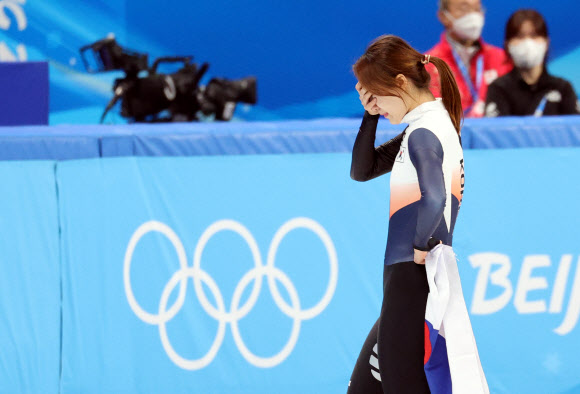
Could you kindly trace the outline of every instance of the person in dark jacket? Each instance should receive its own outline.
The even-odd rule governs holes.
[[[493,82],[488,89],[485,113],[487,117],[508,116],[521,116],[566,115],[579,113],[576,94],[571,84],[564,79],[549,75],[546,65],[547,54],[549,46],[549,39],[547,25],[541,14],[534,10],[523,9],[515,12],[508,20],[505,33],[505,47],[515,66],[511,72]]]

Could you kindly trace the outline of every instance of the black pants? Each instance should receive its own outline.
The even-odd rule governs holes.
[[[424,265],[418,265],[413,262],[404,262],[385,266],[383,278],[383,300],[380,317],[372,328],[362,348],[349,383],[348,394],[429,394],[430,392],[424,371],[425,311],[429,289]]]

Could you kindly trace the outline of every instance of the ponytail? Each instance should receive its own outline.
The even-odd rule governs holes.
[[[463,121],[463,112],[460,93],[455,79],[448,65],[441,59],[436,57],[430,56],[429,60],[437,69],[439,75],[442,98],[443,103],[449,114],[453,124],[458,134],[460,134],[462,119]]]

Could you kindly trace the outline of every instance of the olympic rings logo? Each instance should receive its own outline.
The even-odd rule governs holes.
[[[128,302],[134,313],[145,323],[158,326],[161,342],[167,354],[174,364],[186,370],[196,370],[204,368],[213,361],[224,339],[227,324],[230,324],[234,340],[241,354],[248,362],[257,367],[270,368],[282,363],[291,353],[297,342],[302,321],[312,319],[318,315],[328,306],[335,292],[338,276],[338,262],[337,255],[333,242],[324,228],[314,220],[304,217],[296,217],[284,223],[275,234],[269,247],[266,265],[262,263],[262,257],[255,239],[248,229],[240,223],[233,220],[220,220],[210,225],[201,236],[195,248],[192,266],[188,266],[185,249],[180,239],[170,227],[158,221],[149,221],[143,224],[133,233],[126,250],[124,261],[124,287]],[[326,248],[330,267],[330,274],[325,293],[317,304],[310,308],[302,309],[299,297],[295,287],[286,274],[275,266],[276,255],[281,242],[288,233],[299,228],[305,228],[316,234]],[[144,310],[137,301],[132,291],[130,273],[131,263],[135,249],[141,238],[149,232],[158,232],[165,236],[173,245],[177,253],[180,268],[171,278],[165,286],[161,296],[157,313],[151,313]],[[266,277],[268,286],[273,299],[280,310],[294,321],[290,336],[284,347],[276,354],[270,357],[260,357],[252,353],[245,344],[240,333],[238,322],[246,316],[255,305],[261,290],[263,277]],[[232,231],[240,235],[246,242],[250,249],[255,266],[244,274],[235,289],[228,312],[221,292],[213,278],[201,268],[203,250],[211,237],[222,231]],[[196,295],[204,311],[218,322],[217,334],[208,352],[200,359],[185,359],[173,347],[167,335],[166,324],[173,319],[183,306],[186,294],[188,278],[192,278]],[[290,298],[291,306],[280,295],[276,281],[280,282],[285,288]],[[241,296],[252,281],[253,287],[246,303],[240,306]],[[208,287],[216,301],[216,306],[212,305],[205,294],[202,283]],[[168,306],[169,296],[179,286],[178,296],[173,305]]]

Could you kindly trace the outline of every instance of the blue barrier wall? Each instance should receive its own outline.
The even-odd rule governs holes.
[[[104,157],[133,156],[188,156],[213,155],[266,154],[350,152],[360,125],[360,119],[320,119],[306,121],[209,123],[192,123],[102,126],[12,127],[0,127],[0,160],[65,160]],[[580,116],[538,118],[530,117],[515,117],[496,119],[466,119],[462,131],[463,149],[498,149],[544,147],[580,147]],[[379,122],[377,134],[377,145],[400,133],[406,125],[392,125],[384,119]]]
[[[0,163],[0,176],[2,180],[2,192],[0,198],[0,256],[0,393],[58,393],[60,367],[61,301],[60,287],[61,283],[58,212],[54,162],[31,162]]]
[[[350,151],[360,121],[336,119],[289,122],[82,127],[0,128],[0,170],[5,187],[2,192],[0,263],[0,393],[151,392],[211,392],[283,393],[298,392],[343,393],[361,345],[380,308],[382,263],[387,232],[389,190],[387,177],[360,184],[349,179]],[[580,215],[574,207],[580,187],[575,181],[580,159],[579,117],[517,118],[467,121],[463,130],[466,176],[466,191],[454,238],[465,295],[492,393],[580,393],[576,352],[580,306],[580,257],[575,237]],[[377,144],[400,132],[402,127],[380,122]]]
[[[76,393],[121,392],[272,393],[329,393],[344,392],[359,349],[380,308],[382,263],[388,223],[388,176],[361,184],[349,179],[350,154],[344,153],[305,155],[259,155],[211,157],[107,158],[59,162],[55,162],[1,163],[11,193],[4,193],[3,228],[5,232],[2,265],[2,310],[7,312],[0,322],[0,347],[16,353],[2,352],[0,392]],[[487,377],[493,393],[569,393],[578,392],[578,317],[580,313],[580,257],[575,236],[580,217],[575,205],[580,186],[573,180],[580,161],[578,148],[465,151],[466,191],[454,238],[465,295]],[[61,253],[57,247],[59,228]]]

